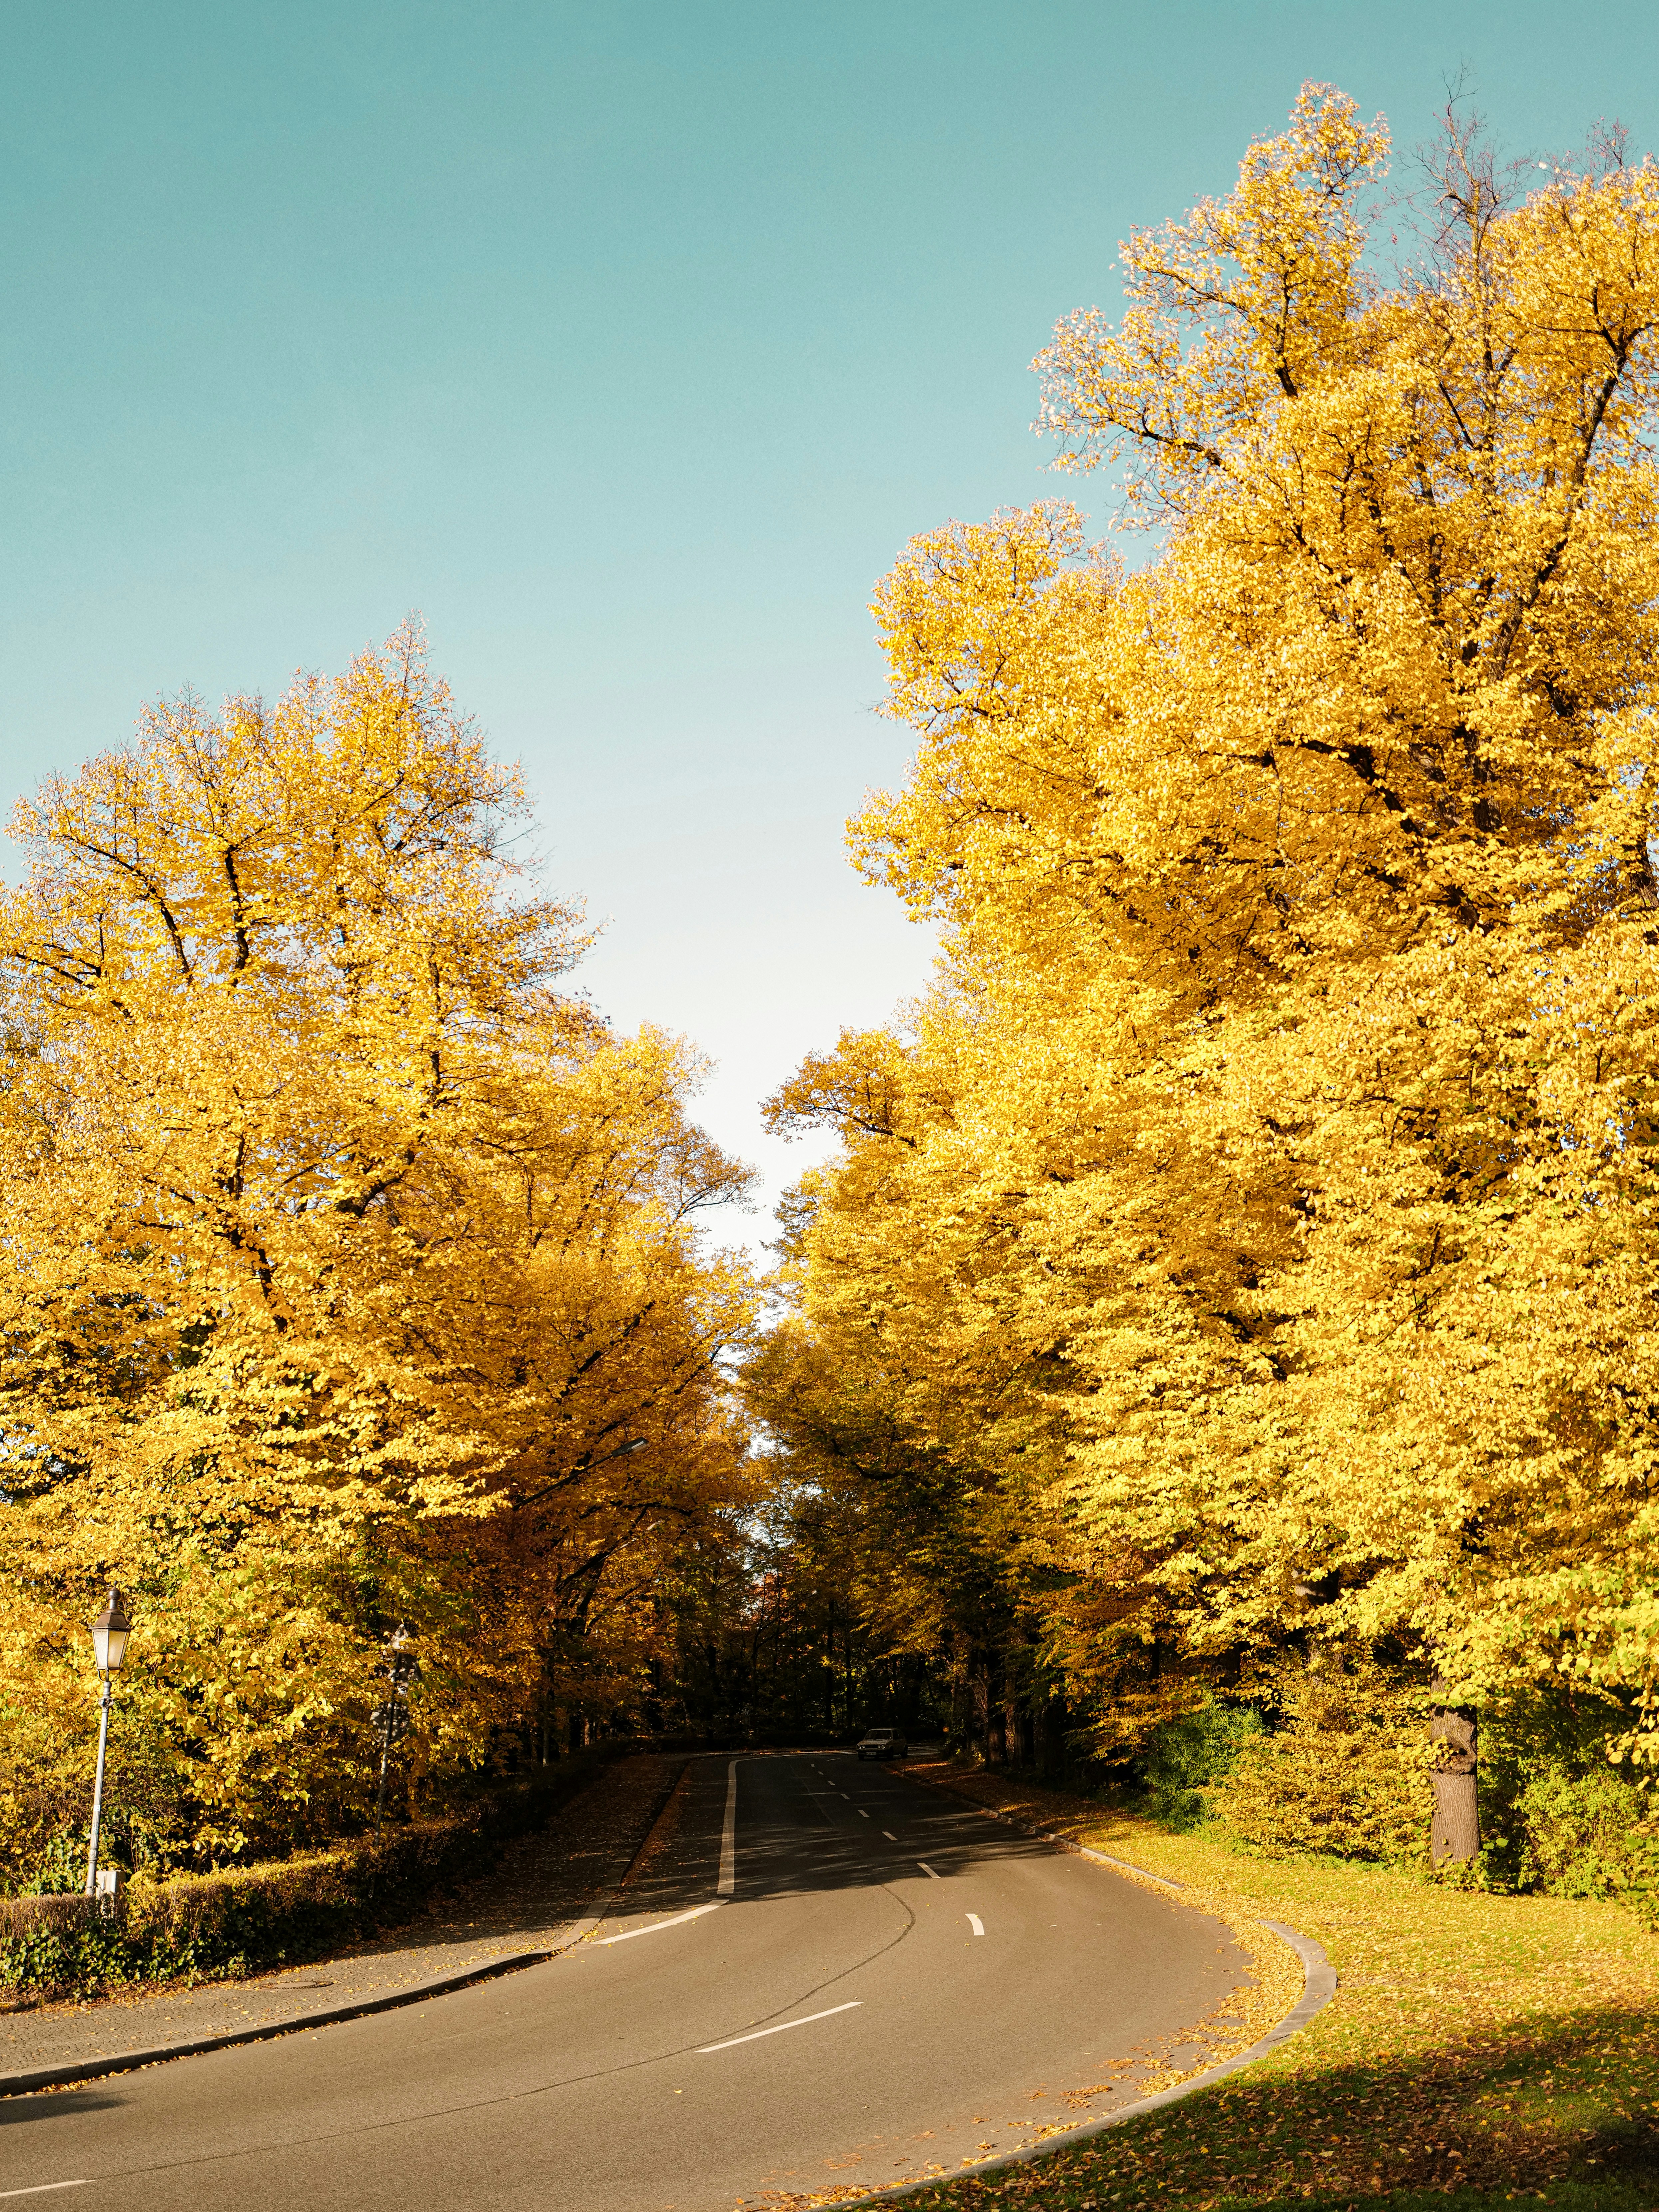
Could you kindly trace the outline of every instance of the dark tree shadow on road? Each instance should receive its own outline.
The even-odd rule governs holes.
[[[129,2100],[100,2087],[96,2089],[66,2087],[0,2098],[0,2124],[22,2124],[58,2118],[71,2117],[124,2106]]]

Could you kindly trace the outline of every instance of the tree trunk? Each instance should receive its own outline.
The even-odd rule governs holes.
[[[988,1761],[997,1767],[1006,1766],[1009,1758],[1006,1690],[1003,1656],[1000,1649],[994,1648],[986,1654],[986,1712]]]
[[[988,1664],[982,1651],[975,1647],[970,1650],[969,1683],[969,1715],[968,1740],[970,1752],[976,1750],[988,1764],[990,1760],[991,1711]]]
[[[1016,1747],[1015,1756],[1021,1770],[1028,1770],[1034,1765],[1036,1758],[1036,1740],[1035,1717],[1030,1704],[1021,1698],[1011,1702],[1010,1712],[1013,1741]]]
[[[1478,1814],[1478,1718],[1473,1710],[1440,1705],[1431,1714],[1431,1740],[1445,1747],[1432,1776],[1435,1803],[1431,1837],[1431,1863],[1437,1868],[1446,1862],[1468,1863],[1476,1858],[1480,1844]],[[1436,1692],[1443,1690],[1444,1683],[1437,1680]]]
[[[1045,1704],[1042,1723],[1039,1759],[1040,1771],[1044,1782],[1054,1786],[1063,1784],[1066,1767],[1066,1738],[1067,1715],[1064,1697],[1057,1693],[1049,1695]]]
[[[958,1750],[968,1748],[972,1740],[972,1718],[971,1655],[959,1637],[953,1639],[950,1675],[951,1709],[949,1732],[952,1746]]]

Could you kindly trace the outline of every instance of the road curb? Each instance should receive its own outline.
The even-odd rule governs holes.
[[[598,1923],[599,1915],[577,1923],[570,1936],[550,1949],[516,1954],[455,1973],[434,1978],[402,1990],[344,2006],[295,2014],[289,2019],[246,2029],[105,2057],[65,2067],[40,2069],[0,2077],[0,2096],[21,2094],[132,2070],[170,2060],[258,2042],[394,2009],[550,1960],[575,1943]]]
[[[1258,2061],[1305,2027],[1337,1993],[1339,1978],[1321,1944],[1279,1922],[1262,1918],[1258,1923],[1286,1944],[1302,1961],[1304,1979],[1302,1996],[1285,2015],[1247,2049],[1188,2079],[1127,2106],[1105,2117],[1052,2135],[1036,2144],[920,2180],[907,2181],[842,2201],[836,2212],[859,2212],[860,2207],[880,2205],[1033,2161],[1097,2136],[1146,2114],[1186,2099]],[[951,1792],[1018,1830],[1109,1868],[1182,1892],[1187,1886],[1045,1831],[1031,1828],[979,1803],[966,1792]],[[917,1784],[923,1787],[949,1789],[949,1784]]]
[[[1312,1939],[1279,1923],[1263,1919],[1260,1923],[1285,1942],[1302,1959],[1304,1972],[1304,1994],[1288,2014],[1245,2051],[1164,2090],[1139,2100],[1105,2117],[1045,2138],[1041,2142],[918,2181],[905,2182],[842,2202],[836,2212],[850,2212],[981,2177],[1018,2164],[1029,2163],[1100,2136],[1139,2118],[1189,2097],[1256,2062],[1304,2028],[1336,1995],[1339,1978],[1322,1947]]]
[[[307,2012],[255,2027],[107,2056],[68,2066],[40,2069],[0,2076],[0,2097],[25,2094],[133,2070],[173,2060],[264,2041],[390,2011],[552,1960],[576,1947],[599,1926],[623,1889],[690,1762],[689,1758],[671,1783],[626,1870],[582,1918],[567,1924],[552,1944],[427,1979],[404,1989],[345,2005]]]

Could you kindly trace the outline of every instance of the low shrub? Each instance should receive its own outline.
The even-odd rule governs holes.
[[[1243,1747],[1262,1731],[1261,1716],[1253,1706],[1230,1706],[1212,1697],[1202,1705],[1153,1729],[1133,1765],[1144,1795],[1143,1810],[1179,1832],[1195,1827],[1209,1816],[1211,1791],[1231,1774]]]
[[[1575,1773],[1565,1762],[1552,1760],[1540,1765],[1513,1803],[1524,1838],[1523,1873],[1532,1873],[1539,1887],[1558,1896],[1616,1900],[1635,1911],[1650,1926],[1659,1927],[1659,1806],[1628,1777],[1610,1766]]]
[[[0,1897],[0,1943],[44,1928],[56,1933],[73,1933],[101,1915],[100,1902],[77,1893],[71,1894],[32,1894],[15,1899]]]
[[[84,1992],[123,1982],[228,1977],[318,1956],[368,1933],[406,1921],[434,1892],[484,1868],[508,1839],[540,1826],[599,1770],[610,1746],[562,1761],[453,1816],[407,1825],[283,1861],[157,1882],[138,1876],[127,1885],[117,1911],[102,1911],[80,1895],[0,1898],[0,1983],[36,1992]]]
[[[1628,1703],[1576,1684],[1562,1682],[1522,1692],[1482,1716],[1479,1799],[1483,1845],[1478,1873],[1481,1885],[1494,1889],[1615,1900],[1652,1925],[1659,1925],[1659,1785],[1607,1758],[1607,1746],[1626,1732],[1633,1717]]]
[[[1234,1834],[1257,1849],[1275,1855],[1313,1852],[1363,1860],[1401,1863],[1423,1855],[1431,1810],[1426,1772],[1413,1769],[1402,1747],[1368,1729],[1264,1736],[1246,1746],[1216,1801],[1216,1810]]]
[[[100,1900],[76,1896],[42,1895],[14,1899],[0,1899],[0,1981],[16,1990],[52,1992],[131,1979],[131,1945],[120,1917]]]

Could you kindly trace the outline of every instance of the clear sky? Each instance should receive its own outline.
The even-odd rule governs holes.
[[[718,1061],[704,1118],[776,1187],[802,1159],[762,1138],[756,1102],[842,1024],[870,1024],[926,981],[928,943],[845,866],[841,825],[866,788],[902,775],[904,733],[872,715],[882,678],[866,609],[871,585],[911,533],[1068,488],[1044,474],[1029,362],[1062,313],[1116,300],[1115,242],[1230,185],[1247,141],[1279,127],[1303,78],[1336,82],[1415,145],[1461,64],[1512,152],[1558,152],[1618,115],[1643,150],[1659,136],[1659,9],[1610,0],[1591,12],[1528,0],[1309,5],[855,0],[785,4],[265,0],[262,6],[13,0],[1,46],[0,745],[8,793],[127,736],[140,702],[163,690],[278,690],[295,666],[330,669],[419,609],[434,658],[501,751],[523,759],[555,880],[609,923],[580,979],[613,1019],[684,1030]]]

